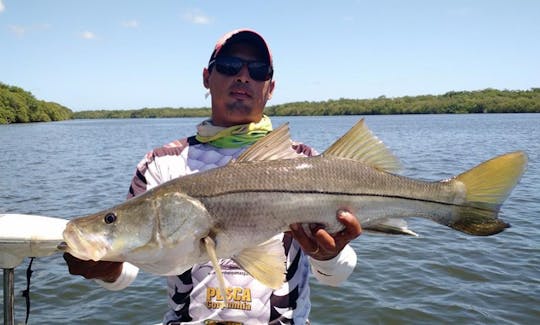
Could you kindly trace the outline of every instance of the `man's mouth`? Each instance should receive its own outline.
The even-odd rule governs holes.
[[[250,92],[246,90],[242,89],[234,89],[230,91],[230,95],[236,98],[241,99],[248,99],[252,97]]]

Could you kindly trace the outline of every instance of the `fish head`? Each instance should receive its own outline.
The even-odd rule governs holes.
[[[160,263],[171,258],[171,254],[191,255],[195,253],[199,255],[200,239],[209,234],[210,228],[209,216],[204,206],[198,201],[181,192],[172,192],[158,190],[149,192],[109,209],[83,217],[74,218],[68,222],[63,233],[64,240],[67,246],[66,251],[79,259],[99,261],[126,261],[135,264],[143,264]],[[157,270],[152,273],[165,273]]]
[[[63,233],[64,240],[67,246],[66,251],[79,259],[99,261],[100,260],[117,261],[121,261],[125,253],[144,245],[150,241],[154,226],[153,216],[155,214],[148,203],[143,200],[132,199],[109,209],[85,216],[74,218],[68,222]]]

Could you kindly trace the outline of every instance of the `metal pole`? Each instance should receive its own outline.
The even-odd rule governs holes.
[[[14,268],[4,268],[3,271],[4,308],[4,325],[14,325]]]

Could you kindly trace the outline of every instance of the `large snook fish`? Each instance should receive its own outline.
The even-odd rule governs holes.
[[[263,283],[273,288],[279,287],[284,280],[285,260],[281,241],[274,239],[275,235],[288,230],[291,223],[323,223],[329,232],[341,231],[342,227],[335,217],[336,210],[343,208],[355,213],[364,228],[374,227],[386,221],[408,217],[423,217],[462,232],[474,235],[491,235],[501,232],[509,225],[497,217],[502,203],[519,180],[526,167],[527,157],[524,152],[515,152],[497,157],[453,178],[435,182],[420,181],[393,174],[399,166],[398,161],[381,142],[367,128],[362,120],[321,155],[313,157],[301,157],[292,152],[287,126],[277,129],[251,147],[240,157],[226,166],[172,180],[108,210],[69,221],[63,235],[69,252],[78,258],[85,259],[129,262],[148,272],[161,275],[179,274],[196,264],[212,261],[220,278],[218,258],[232,258],[244,269]]]

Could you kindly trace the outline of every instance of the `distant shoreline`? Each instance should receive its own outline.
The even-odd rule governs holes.
[[[328,116],[361,115],[429,114],[463,114],[486,113],[540,113],[540,88],[532,88],[528,90],[500,90],[488,88],[483,90],[473,91],[451,91],[441,95],[430,95],[408,96],[389,98],[382,96],[371,99],[342,99],[314,102],[306,101],[267,106],[264,112],[270,116]],[[210,108],[174,108],[170,107],[156,108],[146,108],[126,110],[90,110],[75,112],[57,103],[37,100],[31,93],[14,86],[10,86],[0,83],[0,124],[55,121],[75,119],[164,118],[195,117],[209,117],[211,112]]]
[[[268,106],[265,109],[265,113],[270,116],[320,116],[363,115],[414,114],[457,114],[480,113],[540,113],[540,88],[532,88],[531,90],[519,91],[488,89],[477,91],[448,92],[442,95],[426,95],[389,98],[383,96],[373,99],[343,99],[313,102],[307,101]],[[179,117],[210,117],[210,108],[167,108],[147,108],[131,110],[104,110],[82,111],[73,113],[73,119],[112,118],[156,118]]]

